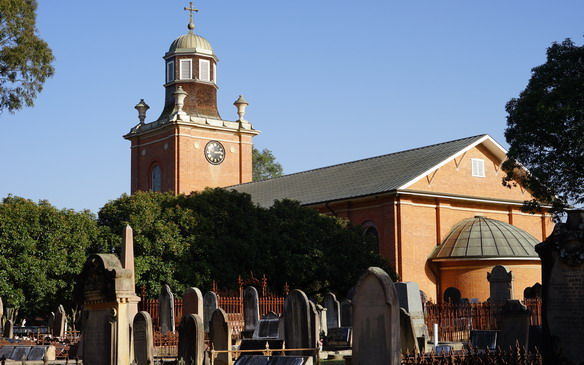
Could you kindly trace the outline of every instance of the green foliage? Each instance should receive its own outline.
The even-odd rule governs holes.
[[[252,171],[253,181],[259,181],[281,176],[282,176],[283,172],[283,168],[280,163],[276,162],[276,158],[270,150],[266,149],[260,151],[253,146],[252,153],[252,163],[253,169]]]
[[[506,105],[508,126],[505,132],[505,136],[510,146],[507,160],[502,167],[508,172],[503,183],[509,186],[519,183],[532,192],[535,199],[526,203],[525,208],[532,211],[540,209],[540,202],[553,205],[552,210],[557,213],[562,211],[570,204],[584,204],[584,47],[575,45],[569,38],[561,43],[554,43],[547,51],[547,59],[546,63],[532,69],[532,75],[527,86],[518,97],[510,100]]]
[[[58,210],[45,201],[40,201],[38,204],[24,198],[9,196],[0,203],[0,294],[6,307],[20,308],[21,315],[41,314],[56,310],[59,303],[70,309],[73,304],[72,292],[75,279],[85,261],[88,252],[97,248],[91,244],[99,241],[100,234],[94,217],[89,211],[77,212],[70,210]]]
[[[99,212],[99,223],[109,228],[112,239],[111,250],[119,250],[121,231],[126,224],[131,224],[135,232],[136,275],[138,286],[146,285],[149,296],[157,296],[161,282],[168,282],[176,293],[181,293],[192,285],[208,290],[213,279],[221,285],[232,288],[238,275],[246,276],[253,271],[257,277],[265,273],[274,292],[280,292],[286,282],[292,288],[301,288],[312,296],[330,290],[344,294],[369,266],[379,266],[392,273],[387,262],[376,253],[371,243],[363,238],[363,230],[344,221],[320,214],[312,209],[300,206],[297,202],[287,201],[276,202],[269,210],[253,204],[249,195],[222,189],[208,189],[202,192],[176,196],[152,192],[141,192],[109,202]]]
[[[6,109],[11,113],[25,106],[32,106],[35,98],[42,89],[44,81],[53,75],[54,69],[51,64],[54,59],[52,52],[45,41],[38,37],[36,27],[36,18],[37,0],[2,0],[0,4],[0,111]]]

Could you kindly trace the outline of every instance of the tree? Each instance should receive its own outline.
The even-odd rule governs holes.
[[[575,45],[569,38],[561,43],[553,43],[547,50],[547,62],[532,69],[532,75],[526,88],[520,94],[518,98],[513,98],[506,104],[507,120],[506,139],[510,146],[507,159],[502,166],[507,173],[503,183],[509,186],[519,184],[532,192],[534,199],[524,205],[525,210],[534,211],[540,209],[540,203],[552,204],[552,212],[559,213],[566,209],[569,204],[580,205],[584,203],[584,47]]]
[[[6,0],[0,2],[0,111],[7,109],[11,113],[25,106],[32,106],[35,98],[42,89],[45,80],[53,75],[54,71],[52,64],[54,57],[46,42],[39,38],[36,27],[36,18],[37,0]]]
[[[18,197],[9,196],[0,202],[0,294],[6,307],[18,308],[21,315],[25,316],[46,314],[56,309],[60,303],[68,309],[73,307],[73,288],[75,280],[83,265],[88,253],[97,251],[101,247],[93,245],[99,242],[101,236],[94,216],[88,211],[77,212],[70,210],[59,210],[45,201],[35,203],[30,200]]]
[[[253,181],[259,181],[276,177],[282,176],[283,172],[283,168],[280,163],[276,162],[276,159],[272,152],[268,149],[264,149],[260,151],[253,146],[252,155],[253,173]]]

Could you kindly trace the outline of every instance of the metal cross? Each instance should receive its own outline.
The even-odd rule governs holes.
[[[198,12],[198,9],[194,9],[192,3],[193,5],[193,2],[189,2],[190,6],[189,8],[185,7],[184,8],[185,11],[189,11],[190,13],[190,24],[193,24],[193,11],[196,12]]]

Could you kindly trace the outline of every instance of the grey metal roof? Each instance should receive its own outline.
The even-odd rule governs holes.
[[[539,259],[538,255],[533,247],[540,242],[528,233],[521,229],[510,224],[500,221],[478,216],[473,218],[463,220],[456,225],[444,240],[441,245],[436,247],[431,255],[430,259],[434,261],[446,261],[455,259],[476,258],[528,258]]]
[[[286,198],[296,200],[306,205],[389,192],[399,188],[452,157],[463,150],[488,136],[484,134],[452,141],[394,153],[317,169],[301,172],[267,180],[232,186],[227,188],[250,194],[254,202],[265,207],[271,206],[275,200],[280,200]]]

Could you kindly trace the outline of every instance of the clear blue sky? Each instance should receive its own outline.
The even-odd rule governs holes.
[[[249,102],[246,118],[263,133],[254,140],[258,148],[271,148],[287,174],[310,169],[484,133],[488,133],[505,146],[505,103],[526,87],[531,68],[545,62],[545,48],[568,37],[582,45],[584,2],[580,0],[403,1],[385,0],[346,1],[342,0],[252,0],[248,1],[196,0],[195,32],[210,41],[218,57],[219,109],[223,119],[236,120],[233,102],[242,93]],[[54,52],[56,73],[36,100],[36,105],[12,115],[6,112],[0,115],[0,154],[3,164],[0,182],[0,199],[10,194],[37,200],[46,199],[59,208],[89,209],[95,212],[108,201],[130,190],[130,143],[121,137],[138,121],[134,105],[143,97],[151,108],[146,122],[158,116],[163,104],[164,53],[175,38],[187,32],[188,12],[182,11],[189,1],[167,0],[118,0],[86,1],[40,0],[37,27]]]

